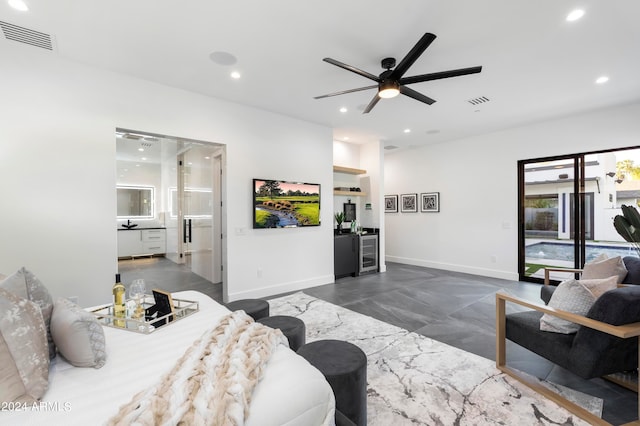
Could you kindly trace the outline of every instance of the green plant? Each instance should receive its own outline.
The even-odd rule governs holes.
[[[615,216],[613,222],[615,228],[619,235],[623,237],[628,242],[632,243],[640,255],[640,214],[635,207],[624,205],[621,206],[622,211],[622,215]]]
[[[334,215],[335,221],[336,219],[338,229],[340,229],[342,224],[343,223],[345,219],[345,215],[344,212],[336,212]]]

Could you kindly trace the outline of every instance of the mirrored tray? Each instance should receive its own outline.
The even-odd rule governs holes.
[[[198,302],[181,299],[172,298],[173,304],[173,313],[157,317],[152,319],[138,318],[131,318],[135,308],[135,302],[132,300],[127,300],[127,308],[125,317],[115,317],[113,310],[113,304],[104,305],[96,308],[89,309],[89,312],[95,315],[101,325],[123,330],[126,330],[143,334],[150,334],[158,328],[166,325],[170,325],[198,311],[199,307]],[[145,295],[141,306],[146,309],[155,304],[153,295]]]

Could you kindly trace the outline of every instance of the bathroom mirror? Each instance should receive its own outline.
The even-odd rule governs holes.
[[[132,186],[117,186],[117,219],[149,218],[154,218],[154,187]]]

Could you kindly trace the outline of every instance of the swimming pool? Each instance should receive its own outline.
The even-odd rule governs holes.
[[[552,242],[541,242],[525,247],[525,257],[535,259],[574,261],[574,246],[571,244]],[[586,245],[586,261],[589,262],[599,255],[603,253],[609,257],[622,256],[638,256],[638,252],[632,247],[609,246],[601,245]]]

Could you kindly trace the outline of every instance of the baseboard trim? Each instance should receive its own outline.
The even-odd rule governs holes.
[[[430,261],[421,259],[407,258],[387,255],[384,260],[387,262],[393,262],[415,266],[425,267],[450,271],[465,273],[482,276],[507,280],[518,281],[519,277],[517,273],[485,268],[474,267],[466,265]]]
[[[325,275],[327,276],[316,277],[309,279],[284,283],[280,283],[229,294],[226,303],[240,299],[255,298],[263,298],[289,292],[303,290],[307,288],[333,283],[334,283],[335,279],[334,275]]]

